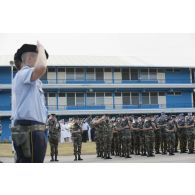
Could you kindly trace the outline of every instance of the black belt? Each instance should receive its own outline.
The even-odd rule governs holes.
[[[44,125],[46,124],[41,122],[30,120],[16,120],[14,123],[14,125],[21,125],[25,126],[36,125]]]

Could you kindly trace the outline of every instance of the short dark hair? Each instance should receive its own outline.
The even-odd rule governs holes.
[[[16,66],[17,70],[20,70],[21,68],[22,62],[19,60],[14,60],[15,68]]]
[[[19,59],[17,53],[15,53],[14,56],[14,63],[18,71],[19,69],[20,71],[21,67],[22,61]]]

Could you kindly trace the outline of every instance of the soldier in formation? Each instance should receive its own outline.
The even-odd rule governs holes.
[[[50,148],[51,150],[50,154],[51,156],[51,160],[50,160],[51,162],[56,161],[57,163],[58,159],[57,160],[58,152],[58,145],[60,138],[60,126],[59,122],[58,122],[55,114],[51,114],[49,118],[47,123],[48,127],[49,134],[48,138],[49,137]],[[54,158],[55,156],[55,160]]]
[[[71,133],[71,137],[73,142],[74,152],[74,157],[75,155],[74,161],[80,160],[84,160],[81,157],[82,141],[82,134],[81,121],[77,118],[72,118],[71,120],[70,118],[69,128]]]

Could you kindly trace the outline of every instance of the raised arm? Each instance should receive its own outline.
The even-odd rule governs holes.
[[[36,62],[34,68],[31,78],[32,82],[34,80],[36,80],[44,75],[46,71],[47,67],[47,61],[44,47],[38,42],[40,41],[37,41],[37,47],[38,53]]]

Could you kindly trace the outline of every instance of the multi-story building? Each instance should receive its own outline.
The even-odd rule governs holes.
[[[45,93],[46,101],[49,113],[56,113],[61,119],[71,115],[91,115],[100,114],[149,113],[156,113],[165,112],[169,113],[190,112],[194,112],[195,94],[194,96],[195,78],[194,69],[187,66],[170,66],[154,64],[151,65],[144,63],[144,60],[139,60],[135,58],[127,57],[73,56],[51,56],[48,65],[47,73],[41,79],[43,82],[43,88]],[[1,141],[11,139],[10,129],[11,103],[11,69],[9,62],[12,56],[0,56],[0,116],[3,129]],[[14,69],[14,76],[17,71]]]

